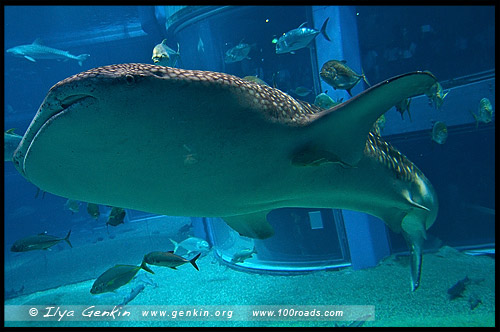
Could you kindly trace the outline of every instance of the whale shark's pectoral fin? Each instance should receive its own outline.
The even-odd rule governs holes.
[[[338,156],[333,153],[329,151],[307,147],[293,154],[291,158],[291,164],[294,166],[319,166],[326,163],[339,163],[342,167],[347,168],[354,167],[346,163],[341,160]]]
[[[33,58],[29,56],[25,55],[24,56],[25,58],[30,61],[35,62],[37,61]]]
[[[271,225],[267,221],[266,217],[269,212],[269,210],[247,214],[231,216],[227,217],[228,216],[223,217],[224,221],[232,228],[237,231],[240,235],[252,238],[263,239],[267,238],[273,235],[274,231]]]
[[[388,110],[402,100],[426,93],[437,80],[430,72],[413,72],[392,78],[373,86],[343,103],[321,112],[313,112],[304,116],[312,129],[312,136],[321,144],[318,148],[329,151],[337,156],[340,160],[349,165],[356,165],[362,157],[368,134],[376,120]]]

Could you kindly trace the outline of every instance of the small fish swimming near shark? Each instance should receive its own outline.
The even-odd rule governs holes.
[[[143,262],[140,266],[119,264],[114,266],[103,273],[96,279],[91,288],[90,293],[94,295],[103,293],[107,292],[111,292],[129,283],[135,276],[139,270],[143,269],[150,273],[154,274]]]
[[[76,60],[81,67],[83,63],[90,55],[88,54],[82,54],[77,56],[73,55],[66,51],[61,50],[43,45],[40,39],[36,39],[32,44],[26,45],[21,45],[10,48],[5,52],[12,54],[17,57],[23,57],[28,60],[34,62],[38,59],[49,59],[66,60],[70,59],[72,60]]]
[[[97,220],[99,217],[100,216],[99,207],[97,204],[91,203],[87,203],[87,211],[89,215],[93,218]]]
[[[204,240],[200,238],[194,237],[190,237],[178,243],[170,238],[170,240],[174,246],[174,252],[175,254],[178,250],[180,246],[186,250],[187,250],[187,254],[189,254],[194,251],[205,252],[209,250],[210,246],[207,241]]]
[[[253,82],[259,84],[269,86],[266,82],[256,76],[247,76],[243,77],[243,80],[250,81],[248,82]]]
[[[137,286],[131,289],[131,293],[124,297],[124,298],[120,304],[118,304],[122,306],[127,304],[137,297],[145,288],[145,285],[141,283]]]
[[[341,89],[346,90],[352,98],[351,89],[358,84],[362,78],[368,86],[370,86],[364,74],[359,75],[346,65],[347,60],[331,60],[324,63],[322,67],[320,72],[320,76],[324,81],[335,89]]]
[[[411,98],[405,98],[407,99],[403,99],[402,101],[395,105],[396,111],[400,113],[401,114],[401,118],[404,119],[403,114],[404,116],[404,112],[407,112],[411,123],[412,121],[411,117],[410,108]]]
[[[448,136],[448,132],[447,127],[445,123],[437,120],[433,126],[432,133],[432,140],[439,144],[443,144],[445,143]]]
[[[232,263],[242,263],[247,259],[251,258],[254,255],[252,254],[257,254],[257,251],[255,247],[252,249],[244,249],[239,251],[234,254],[231,260]]]
[[[106,223],[106,228],[109,225],[113,226],[117,226],[124,223],[124,219],[126,214],[125,210],[122,208],[117,207],[113,207]]]
[[[476,128],[478,128],[478,126],[479,122],[486,123],[484,124],[489,123],[492,121],[493,109],[492,105],[488,98],[482,98],[479,103],[478,107],[478,111],[477,114],[473,113],[474,112],[469,111],[474,118],[475,118],[476,124]]]
[[[161,43],[156,45],[153,50],[152,59],[155,64],[163,66],[175,67],[177,63],[180,58],[180,45],[181,44],[177,43],[177,52],[172,49],[166,44],[167,40],[165,38]]]
[[[294,54],[294,51],[307,47],[317,35],[321,33],[326,40],[331,41],[331,40],[326,31],[327,25],[329,18],[327,18],[319,31],[311,28],[304,27],[307,22],[302,23],[298,28],[289,31],[285,33],[277,39],[273,39],[272,43],[276,43],[276,54],[280,54],[289,53]]]
[[[69,240],[69,237],[71,233],[71,229],[65,238],[60,238],[47,234],[46,232],[24,238],[18,240],[12,245],[11,250],[13,252],[23,252],[35,250],[46,250],[62,241],[67,242],[72,249],[72,245]]]
[[[324,109],[328,109],[342,103],[343,98],[339,98],[336,100],[334,100],[329,96],[325,93],[321,93],[316,96],[314,103],[317,106]]]
[[[65,202],[64,207],[64,209],[67,210],[71,211],[72,214],[77,213],[79,212],[80,204],[81,203],[77,200],[69,199]]]
[[[233,63],[241,61],[245,59],[251,59],[248,55],[250,52],[252,48],[256,46],[256,44],[251,45],[243,42],[243,39],[239,44],[233,47],[226,51],[225,56],[225,60],[224,58],[225,63]]]
[[[445,93],[442,92],[444,92],[442,87],[440,83],[436,82],[426,93],[426,94],[429,99],[429,104],[433,105],[436,109],[436,110],[440,110],[441,107],[444,101],[444,98],[448,95],[449,91]]]
[[[143,261],[141,266],[145,266],[145,263],[152,265],[168,267],[172,269],[176,269],[176,267],[184,264],[188,262],[192,264],[195,269],[199,271],[199,269],[195,261],[200,257],[201,253],[200,253],[190,260],[188,260],[178,255],[174,254],[174,251],[169,251],[165,252],[159,251],[155,251],[149,253],[144,256]]]

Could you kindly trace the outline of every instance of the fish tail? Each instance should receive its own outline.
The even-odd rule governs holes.
[[[331,40],[326,31],[327,24],[329,20],[329,16],[324,22],[320,30],[321,34],[323,35],[326,40],[331,41]]]
[[[199,269],[196,263],[196,260],[200,257],[201,253],[200,253],[192,259],[191,258],[190,262],[196,269],[197,270],[199,271]]]
[[[83,61],[84,61],[91,55],[89,54],[82,54],[78,56],[77,55],[76,60],[77,60],[79,65],[82,66]]]
[[[469,112],[474,118],[476,122],[476,130],[478,127],[478,118],[476,114],[469,110]]]
[[[174,253],[176,252],[179,246],[179,244],[175,241],[173,239],[169,238],[169,239],[172,243],[174,246]]]
[[[69,242],[69,237],[71,233],[71,231],[70,229],[67,235],[64,239],[69,245],[72,249],[73,247],[70,241]]]
[[[368,81],[366,77],[363,68],[362,71],[362,77],[365,83],[370,87],[371,87],[371,85]]]
[[[147,266],[145,261],[143,260],[140,266],[140,268],[141,268],[148,272],[152,274],[155,274],[154,271],[153,271]]]

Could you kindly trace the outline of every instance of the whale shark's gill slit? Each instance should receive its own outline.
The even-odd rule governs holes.
[[[80,101],[89,97],[93,98],[91,96],[82,94],[78,94],[80,95],[75,95],[69,96],[65,98],[61,101],[61,106],[64,110],[65,109],[74,104]]]

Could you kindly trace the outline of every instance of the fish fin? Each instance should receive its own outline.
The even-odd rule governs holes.
[[[422,222],[422,218],[419,218],[417,214],[409,213],[403,219],[401,225],[403,230],[402,234],[406,241],[409,248],[410,256],[411,286],[411,290],[414,291],[419,287],[421,274],[422,256],[422,245],[426,237],[425,227]]]
[[[90,55],[88,54],[82,54],[78,56],[77,55],[77,59],[79,66],[82,66],[84,60],[85,61]]]
[[[43,41],[39,38],[37,38],[37,40],[36,38],[32,44],[35,45],[44,45]]]
[[[140,264],[140,268],[141,268],[148,272],[152,274],[155,274],[154,271],[153,271],[147,266],[145,261],[142,261],[141,266]]]
[[[409,117],[411,123],[412,121],[411,115],[410,111],[410,107],[411,101],[413,99],[409,98],[408,99],[408,103],[407,110]]]
[[[166,46],[167,46],[167,39],[163,39],[161,43],[162,44]]]
[[[351,89],[352,89],[351,87],[350,89],[346,89],[346,90],[350,97],[352,97]]]
[[[174,250],[171,252],[175,253],[177,251],[178,247],[179,246],[177,242],[170,238],[169,239],[172,243],[174,246]]]
[[[196,260],[200,257],[201,253],[201,251],[199,254],[194,257],[194,258],[190,260],[190,262],[196,269],[197,270],[199,271],[199,269],[196,263]]]
[[[338,163],[345,168],[349,168],[354,166],[345,163],[336,155],[328,151],[317,149],[311,147],[307,147],[304,149],[302,149],[293,155],[291,159],[292,166],[318,166],[322,165],[326,163]]]
[[[296,54],[295,51],[292,51],[288,53],[295,55],[293,54]]]
[[[364,81],[368,86],[369,88],[371,85],[368,81],[365,74],[363,68],[362,70],[362,77]]]
[[[320,30],[321,34],[323,35],[326,40],[331,41],[331,40],[326,31],[327,24],[329,20],[329,16],[324,22]]]
[[[6,131],[5,132],[5,133],[10,134],[14,134],[14,132],[16,128],[12,128]]]
[[[168,267],[172,269],[177,270],[176,267]]]
[[[73,247],[70,241],[69,242],[69,237],[71,233],[71,231],[70,229],[67,235],[64,239],[68,244],[72,249]]]
[[[436,83],[436,79],[430,72],[412,72],[391,78],[371,87],[352,98],[338,105],[324,111],[305,114],[301,121],[311,129],[310,138],[317,138],[314,142],[318,149],[328,151],[337,156],[345,164],[355,166],[362,157],[366,143],[367,136],[377,119],[401,100],[421,94],[428,90],[432,84]],[[303,103],[303,107],[313,108],[311,104]]]
[[[37,61],[33,58],[29,56],[25,55],[24,56],[25,58],[30,61],[35,62]]]
[[[307,21],[303,23],[296,29],[299,29],[303,27],[303,26],[307,24]]]
[[[469,111],[469,112],[474,118],[476,122],[476,130],[478,127],[478,121],[479,123],[478,118],[478,116],[470,110]]]
[[[428,208],[422,205],[415,202],[411,197],[409,191],[406,190],[402,193],[405,198],[411,205],[424,210],[427,211],[431,211]]]
[[[271,226],[267,221],[266,216],[270,210],[266,210],[253,213],[231,216],[227,216],[223,217],[224,221],[232,228],[236,231],[242,236],[253,238],[264,239],[269,237],[273,235],[274,231]]]

